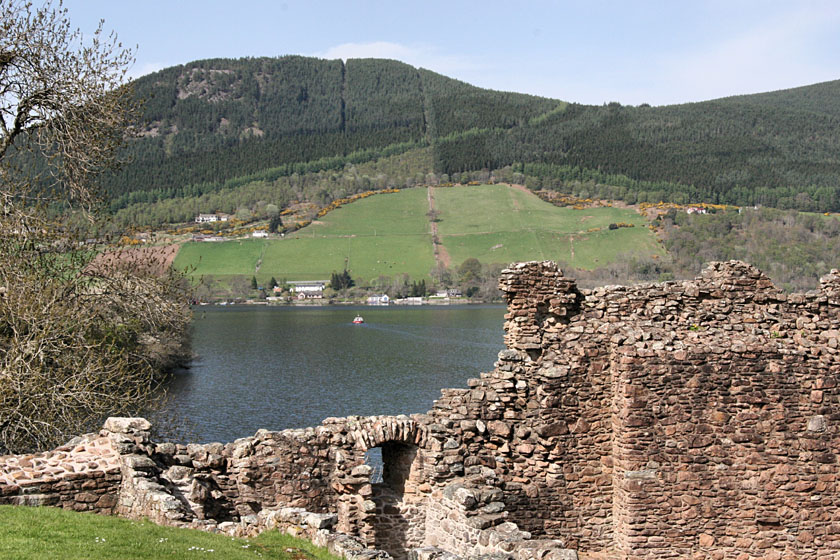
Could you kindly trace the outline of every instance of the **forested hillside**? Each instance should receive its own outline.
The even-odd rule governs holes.
[[[521,94],[485,90],[395,61],[369,59],[327,60],[290,56],[279,58],[205,60],[163,70],[134,82],[135,95],[144,100],[143,115],[125,155],[131,162],[103,180],[114,210],[133,208],[132,215],[143,214],[138,205],[188,197],[192,200],[258,183],[269,190],[273,184],[294,184],[298,176],[318,177],[320,203],[369,188],[373,179],[335,188],[335,178],[353,166],[421,150],[432,154],[427,167],[384,178],[385,183],[459,180],[463,173],[497,170],[533,186],[587,195],[641,201],[709,202],[826,211],[840,211],[840,81],[776,92],[666,107],[588,106]]]

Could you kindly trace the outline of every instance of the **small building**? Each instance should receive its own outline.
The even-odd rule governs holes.
[[[268,232],[264,231],[258,231],[260,230],[252,232],[252,237],[255,238],[267,238],[268,236]]]
[[[298,292],[296,297],[298,300],[321,299],[323,299],[323,291],[302,291]]]
[[[389,305],[390,299],[387,294],[379,294],[373,295],[368,297],[366,301],[366,305]]]
[[[230,219],[228,214],[200,214],[194,219],[196,223],[224,222],[226,222]]]
[[[689,214],[707,214],[708,212],[706,208],[702,207],[687,207],[685,211]]]
[[[288,282],[291,292],[294,293],[323,292],[328,282],[325,280],[323,281],[294,281]]]

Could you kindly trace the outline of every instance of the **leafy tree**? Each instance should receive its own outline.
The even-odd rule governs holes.
[[[92,210],[97,202],[95,183],[100,173],[114,163],[131,114],[131,90],[120,86],[133,55],[99,27],[88,43],[70,26],[66,10],[49,2],[39,9],[26,2],[0,2],[0,207],[0,369],[0,453],[25,451],[53,446],[74,434],[97,427],[107,415],[134,414],[153,405],[162,370],[181,357],[189,319],[188,300],[178,277],[141,251],[120,251],[98,244],[79,245],[80,236],[97,226]],[[65,218],[60,225],[47,211],[49,207],[65,209]]]
[[[421,279],[419,282],[415,281],[412,284],[411,293],[411,297],[425,297],[427,293],[426,282],[425,284],[425,279]]]
[[[461,264],[458,269],[460,280],[463,283],[475,282],[480,280],[482,275],[482,266],[480,261],[476,258],[470,257]]]
[[[333,272],[331,275],[330,284],[330,288],[336,291],[343,290],[354,286],[355,283],[348,271],[345,268],[342,273]]]
[[[278,229],[282,227],[282,218],[278,215],[273,215],[270,220],[268,230],[271,233],[277,233]]]

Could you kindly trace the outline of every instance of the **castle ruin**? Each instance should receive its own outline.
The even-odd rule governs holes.
[[[444,389],[430,412],[413,416],[328,418],[318,427],[257,434],[234,442],[184,445],[151,442],[145,419],[109,419],[100,433],[83,436],[52,452],[0,458],[0,503],[47,505],[133,517],[236,534],[247,534],[274,526],[322,541],[347,558],[477,558],[550,559],[595,558],[646,560],[669,558],[760,559],[840,559],[840,392],[840,271],[832,271],[814,292],[784,295],[763,273],[745,263],[712,263],[693,281],[581,290],[551,262],[519,263],[503,271],[499,284],[507,300],[505,346],[493,370],[469,381],[466,389]],[[372,479],[365,452],[380,447],[385,465],[381,481]]]

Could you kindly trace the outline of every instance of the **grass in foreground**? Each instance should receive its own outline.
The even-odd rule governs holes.
[[[132,521],[119,518],[86,513],[77,513],[54,508],[0,506],[0,558],[7,560],[54,560],[58,559],[113,560],[153,560],[202,558],[292,560],[339,560],[324,550],[304,541],[293,538],[275,531],[269,531],[253,539],[234,538],[193,530],[162,527],[149,522]]]

